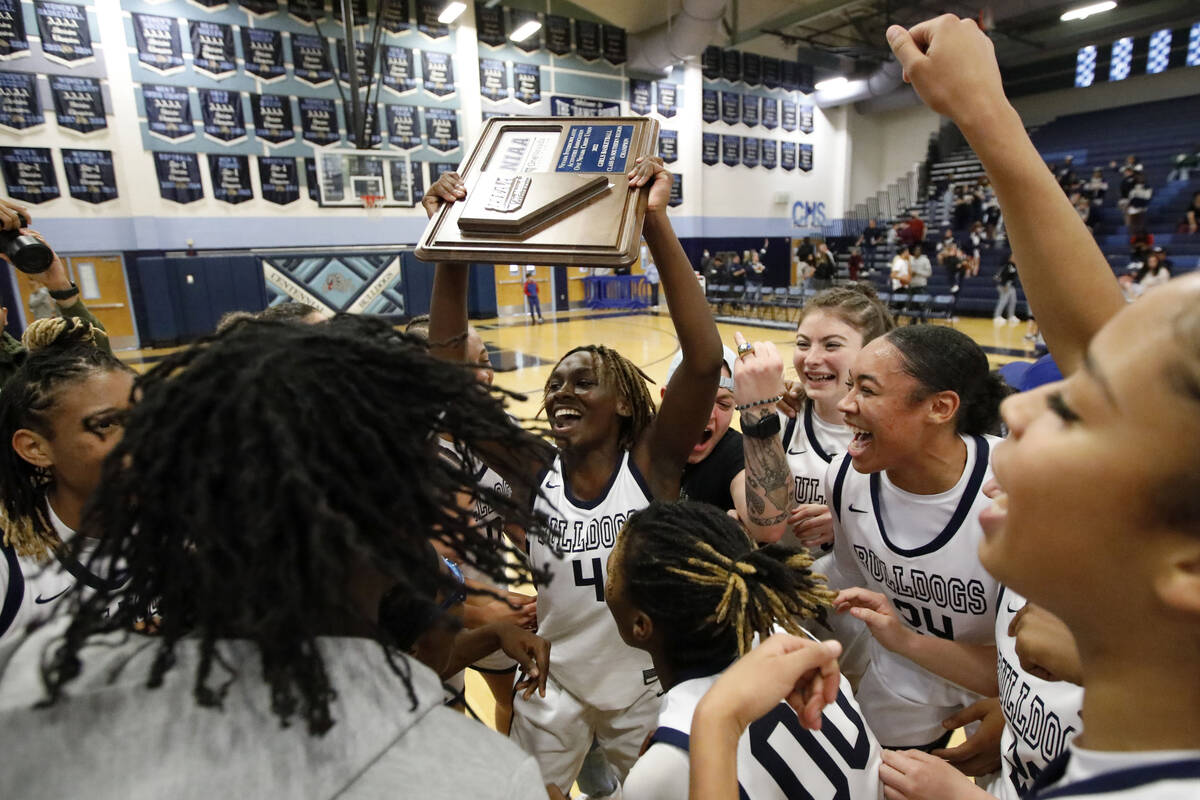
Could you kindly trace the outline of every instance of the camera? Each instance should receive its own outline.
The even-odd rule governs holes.
[[[54,260],[54,254],[50,247],[33,235],[23,233],[19,230],[0,230],[0,249],[18,270],[31,274],[38,274],[47,271]],[[20,215],[21,227],[28,226],[29,220],[24,215]]]

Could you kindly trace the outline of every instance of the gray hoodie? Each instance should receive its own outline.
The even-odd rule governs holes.
[[[0,772],[0,797],[27,800],[140,800],[285,798],[289,800],[340,798],[546,798],[546,793],[534,758],[486,727],[442,706],[443,690],[434,672],[408,658],[417,704],[415,710],[400,678],[389,667],[378,644],[367,639],[331,638],[319,640],[329,679],[337,694],[330,707],[336,725],[322,737],[309,735],[301,719],[284,729],[274,714],[255,647],[244,641],[226,640],[219,645],[224,658],[238,673],[220,709],[198,707],[192,693],[199,648],[192,640],[175,647],[177,663],[157,690],[145,687],[156,640],[135,635],[121,645],[117,636],[89,644],[82,654],[84,673],[67,687],[66,696],[51,708],[32,708],[45,694],[38,665],[46,646],[64,629],[63,618],[35,633],[10,652],[0,671],[0,747],[5,763]],[[214,665],[209,684],[218,686],[226,677],[221,665]]]

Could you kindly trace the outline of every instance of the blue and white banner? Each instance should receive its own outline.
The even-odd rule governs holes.
[[[709,166],[716,165],[720,160],[720,137],[714,133],[702,133],[702,163]]]
[[[799,144],[799,168],[805,172],[810,171],[813,167],[813,144]]]
[[[715,122],[720,119],[719,96],[717,90],[706,89],[702,89],[702,118],[704,122],[709,123]]]
[[[398,34],[410,28],[410,12],[408,0],[388,0],[387,7],[379,18],[379,23],[382,28],[394,34]]]
[[[458,168],[458,164],[450,162],[432,162],[429,164],[430,174],[430,179],[431,183],[435,182],[444,174],[451,172],[456,172]]]
[[[318,146],[324,146],[340,142],[342,137],[335,102],[330,99],[301,97],[299,101],[302,137],[306,141]]]
[[[600,27],[598,23],[576,19],[574,22],[575,32],[576,53],[578,57],[586,61],[593,61],[599,59],[601,52],[601,40]]]
[[[395,148],[409,150],[419,147],[421,143],[421,132],[418,111],[416,107],[404,105],[386,105],[389,145]]]
[[[314,86],[322,86],[332,81],[333,73],[326,38],[314,35],[294,33],[290,35],[293,65],[295,77],[299,80]]]
[[[282,35],[279,31],[242,26],[240,30],[246,72],[268,83],[284,78],[286,74]]]
[[[800,130],[805,133],[813,133],[814,125],[813,117],[814,109],[812,105],[800,105],[799,126]]]
[[[730,49],[722,50],[721,57],[721,77],[725,80],[731,83],[735,83],[741,80],[741,55],[738,51]]]
[[[769,98],[762,98],[762,103],[761,124],[765,127],[772,130],[778,127],[779,122],[778,117],[778,99]]]
[[[777,165],[777,144],[776,140],[763,138],[761,141],[761,163],[764,168],[769,169],[775,169]]]
[[[629,99],[631,111],[636,114],[643,115],[650,113],[652,102],[652,86],[651,81],[637,78],[629,78]]]
[[[306,157],[302,159],[304,166],[306,183],[309,199],[315,202],[320,202],[320,191],[316,167],[316,158]]]
[[[772,57],[764,57],[762,61],[762,71],[763,83],[768,88],[774,89],[780,87],[780,60]]]
[[[29,45],[24,24],[21,0],[0,0],[0,61],[29,55]]]
[[[360,42],[355,42],[355,62],[358,78],[358,83],[360,87],[367,85],[367,74],[369,69],[373,69],[374,60],[372,56],[372,49],[370,43]],[[350,80],[345,41],[337,40],[336,45],[339,78],[342,83],[349,84]]]
[[[425,91],[437,97],[447,97],[456,93],[452,60],[450,54],[427,51],[422,51],[422,70],[423,84]]]
[[[295,137],[291,100],[289,96],[269,94],[252,94],[250,97],[256,137],[274,145],[278,145],[294,141]]]
[[[145,14],[132,13],[131,17],[134,29],[138,59],[146,68],[164,75],[170,74],[183,70],[184,63],[179,27],[175,18]]]
[[[400,160],[392,159],[389,163],[393,193],[393,200],[397,202],[406,202],[411,206],[415,206],[425,191],[423,162],[411,160],[407,177],[404,173],[403,164]],[[405,192],[405,184],[411,180],[411,192]]]
[[[151,154],[154,158],[161,198],[186,205],[204,197],[197,153],[187,153],[155,152]]]
[[[199,88],[198,92],[205,136],[222,144],[228,145],[245,140],[247,135],[241,93],[223,90]]]
[[[450,152],[460,148],[460,142],[458,137],[457,112],[452,109],[426,108],[423,110],[428,146],[442,152]]]
[[[711,45],[706,47],[701,56],[701,65],[703,78],[709,80],[715,80],[721,77],[722,69],[722,51],[720,47],[715,45]]]
[[[509,8],[511,30],[515,31],[528,23],[540,23],[539,15],[536,11],[518,8]],[[541,33],[540,29],[518,42],[511,42],[514,46],[526,52],[535,52],[541,48]]]
[[[667,163],[674,163],[678,158],[678,135],[676,131],[668,130],[660,130],[658,144],[658,155]]]
[[[194,134],[195,130],[188,89],[169,85],[143,84],[142,91],[149,130],[152,135],[172,141],[179,141],[190,139]]]
[[[569,117],[621,117],[621,103],[616,101],[595,100],[586,98],[551,96],[551,115]]]
[[[668,205],[672,207],[677,207],[683,203],[683,176],[679,174],[672,174],[672,183]]]
[[[0,72],[0,128],[20,133],[42,126],[45,121],[38,92],[37,75],[29,73]]]
[[[742,97],[742,122],[749,127],[756,127],[759,122],[759,97],[751,95],[746,95]]]
[[[207,157],[214,197],[226,203],[237,204],[253,199],[253,193],[247,155],[232,155],[209,153]]]
[[[238,4],[249,13],[254,16],[263,17],[269,16],[277,12],[279,7],[278,0],[238,0]]]
[[[674,117],[677,112],[679,104],[679,85],[660,81],[656,83],[658,113],[663,116],[669,118]]]
[[[385,87],[397,94],[403,94],[413,91],[417,88],[417,82],[413,50],[409,48],[389,45],[383,48],[383,61],[381,65],[382,81]]]
[[[87,134],[107,128],[106,114],[101,85],[98,79],[90,78],[53,75],[48,76],[55,109],[57,123],[60,128],[72,130],[78,133]]]
[[[781,126],[785,131],[795,131],[797,128],[797,107],[795,103],[786,99],[782,101]]]
[[[505,44],[506,38],[506,30],[504,22],[504,10],[502,6],[497,5],[489,7],[481,2],[476,2],[476,36],[478,41],[491,47],[499,47]]]
[[[504,60],[485,58],[480,58],[479,62],[480,78],[480,88],[481,96],[493,102],[499,102],[507,99],[510,93],[509,88],[507,65]]]
[[[418,28],[419,32],[432,39],[442,38],[449,34],[449,27],[439,22],[438,18],[444,9],[445,3],[438,0],[417,0],[416,8]]]
[[[219,80],[236,72],[236,55],[232,27],[226,24],[194,20],[189,22],[194,68],[199,72]]]
[[[42,0],[35,0],[34,5],[41,41],[42,51],[49,60],[72,66],[77,66],[94,60],[95,54],[85,6]]]
[[[797,157],[796,143],[789,141],[780,141],[780,164],[783,169],[791,171],[796,168]]]
[[[364,132],[363,143],[359,143],[355,138],[353,130],[349,133],[351,142],[361,149],[367,149],[381,145],[382,141],[382,134],[377,123],[379,119],[379,104],[363,105],[362,112],[365,116],[363,128]],[[350,112],[346,110],[347,120]]]
[[[61,149],[61,156],[69,193],[72,198],[93,204],[98,204],[116,199],[118,195],[112,151],[101,150]]]
[[[796,91],[799,87],[799,65],[796,61],[788,60],[781,60],[781,88],[790,91]]]
[[[602,25],[602,49],[605,60],[614,65],[624,64],[627,59],[627,40],[625,28],[608,25]]]
[[[741,97],[737,92],[721,91],[721,118],[724,123],[730,125],[737,124],[741,118]]]
[[[761,84],[763,68],[761,55],[751,53],[744,53],[742,56],[742,77],[744,82],[750,86],[757,86]]]
[[[568,55],[571,51],[571,37],[570,20],[566,17],[550,14],[546,14],[545,19],[545,48],[556,55]]]
[[[722,153],[722,162],[728,166],[736,166],[740,164],[741,158],[741,137],[736,135],[721,135]]]
[[[15,200],[32,204],[38,204],[60,197],[60,192],[49,148],[0,147],[0,165],[2,169],[8,195]]]
[[[513,73],[514,95],[517,100],[528,105],[533,105],[541,102],[541,78],[540,67],[535,64],[513,63]]]
[[[309,24],[325,17],[325,0],[288,0],[288,14],[301,23]]]
[[[191,0],[189,1],[207,11],[225,10],[229,4],[229,0]]]
[[[353,27],[358,28],[364,27],[371,23],[370,19],[367,0],[351,0],[351,10],[353,17]],[[343,22],[343,13],[341,0],[332,0],[331,4],[333,13],[333,17],[341,26]],[[340,36],[342,33],[335,33],[335,36]]]
[[[760,140],[756,137],[742,137],[742,164],[747,167],[757,167],[759,163],[759,146]]]
[[[264,200],[280,205],[287,205],[299,199],[299,185],[296,159],[292,157],[265,157],[259,156],[258,162],[261,193]]]

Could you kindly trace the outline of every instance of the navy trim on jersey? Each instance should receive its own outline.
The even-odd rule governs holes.
[[[500,675],[515,675],[515,674],[519,666],[515,663],[508,668],[500,669],[486,668],[475,665],[469,665],[469,668],[481,674]]]
[[[627,459],[632,467],[632,462],[629,451],[623,451],[621,458],[615,467],[605,487],[593,501],[582,501],[574,495],[565,476],[565,466],[560,472],[563,483],[564,496],[568,503],[581,510],[592,510],[599,506],[608,496],[616,482]],[[636,476],[636,469],[633,470]]]
[[[647,481],[636,464],[631,451],[627,451],[628,464],[631,474],[644,493],[648,503],[653,502],[655,498],[651,490]]]
[[[851,456],[847,453],[844,457],[835,480],[832,493],[832,507],[839,520],[841,519],[841,503],[843,486],[847,472],[852,461]]]
[[[679,748],[689,753],[689,748],[690,738],[688,734],[673,728],[660,727],[655,730],[650,739],[650,745],[660,742]]]
[[[905,549],[893,544],[886,531],[883,519],[880,494],[881,473],[873,473],[870,477],[870,493],[874,513],[881,536],[888,548],[898,555],[906,557],[917,557],[937,551],[951,540],[965,521],[978,496],[988,465],[989,444],[982,436],[972,436],[976,444],[975,461],[971,475],[963,491],[953,515],[939,535],[929,543],[913,549]]]
[[[784,429],[782,441],[786,452],[793,437],[797,421],[797,417],[791,417],[788,420]]]
[[[65,553],[55,552],[56,557],[61,566],[79,583],[96,591],[104,593],[113,591],[121,587],[127,580],[127,575],[120,573],[115,577],[110,579],[103,578],[91,572],[75,558]]]
[[[813,410],[813,404],[809,401],[805,406],[804,418],[805,432],[809,442],[814,451],[824,462],[829,463],[832,461],[832,456],[826,453],[820,444],[816,436],[812,420]]]
[[[1102,793],[1124,792],[1142,786],[1164,780],[1200,780],[1200,758],[1153,764],[1101,774],[1057,788],[1052,788],[1065,774],[1070,752],[1066,751],[1046,767],[1026,796],[1026,800],[1049,800],[1060,797],[1079,797]]]
[[[15,619],[24,599],[25,582],[18,558],[12,546],[0,544],[0,547],[8,564],[8,584],[2,607],[0,611],[0,635],[6,633]]]

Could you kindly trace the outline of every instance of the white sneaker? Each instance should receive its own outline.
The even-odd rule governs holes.
[[[1015,326],[1019,324],[1019,319],[1014,316],[1010,316],[1008,319],[1009,326]]]
[[[994,326],[999,327],[1004,325],[1004,318],[1000,316],[995,316],[993,322],[994,322]]]

